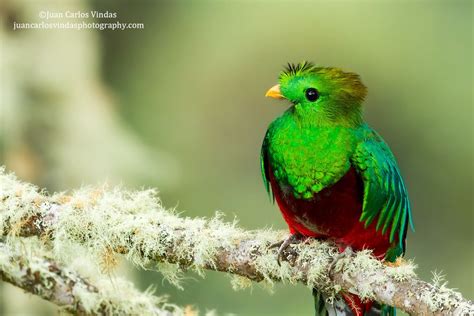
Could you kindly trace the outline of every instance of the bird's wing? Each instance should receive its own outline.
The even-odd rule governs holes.
[[[361,175],[364,183],[364,193],[363,208],[360,221],[365,222],[366,227],[377,219],[376,230],[382,229],[384,235],[390,227],[390,242],[392,242],[396,233],[398,233],[399,239],[399,245],[404,253],[405,247],[405,241],[408,225],[413,229],[413,225],[410,204],[405,186],[397,164],[395,158],[389,148],[378,134],[371,130],[357,146],[352,158],[352,164]]]
[[[260,158],[261,172],[265,188],[272,202],[274,202],[274,198],[270,182],[268,155],[268,131],[267,131],[264,138],[261,150]]]

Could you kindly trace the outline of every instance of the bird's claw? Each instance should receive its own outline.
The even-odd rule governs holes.
[[[332,274],[336,265],[341,259],[345,258],[349,258],[353,256],[354,254],[354,253],[353,249],[349,246],[348,246],[343,250],[345,251],[341,252],[335,256],[330,264],[328,269],[330,277]]]
[[[285,240],[280,240],[280,241],[273,243],[268,246],[268,249],[278,248],[282,245]]]
[[[299,240],[300,236],[301,235],[296,234],[292,234],[287,237],[287,238],[283,240],[270,245],[269,248],[274,248],[278,247],[277,256],[277,262],[280,267],[281,265],[281,260],[283,257],[283,252],[287,249],[289,245],[294,243]]]

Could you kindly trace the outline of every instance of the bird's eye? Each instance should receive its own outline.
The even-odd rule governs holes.
[[[319,97],[319,93],[318,92],[315,88],[309,88],[305,91],[305,95],[307,100],[312,102],[316,101]]]

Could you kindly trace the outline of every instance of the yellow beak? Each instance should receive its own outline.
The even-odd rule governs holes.
[[[270,97],[279,99],[283,99],[284,98],[282,94],[281,95],[280,86],[281,85],[277,84],[272,87],[266,92],[265,97]]]

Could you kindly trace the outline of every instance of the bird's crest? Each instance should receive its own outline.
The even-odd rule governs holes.
[[[305,61],[296,64],[290,63],[288,63],[284,70],[281,72],[279,78],[281,79],[285,77],[290,77],[303,74],[308,73],[315,71],[316,67],[313,63]]]

